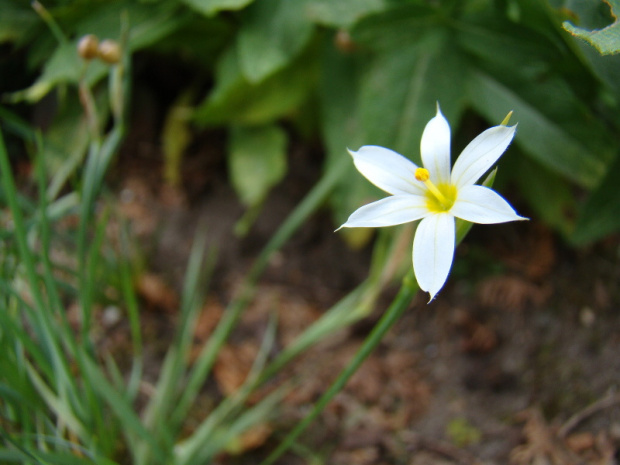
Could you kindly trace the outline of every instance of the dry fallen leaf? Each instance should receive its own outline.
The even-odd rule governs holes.
[[[238,345],[232,345],[228,344],[221,347],[218,353],[218,357],[213,369],[215,379],[221,392],[227,396],[233,394],[244,382],[251,368],[255,357],[258,352],[259,346],[253,341],[246,341]]]
[[[539,410],[535,409],[529,409],[520,415],[525,421],[523,432],[525,438],[525,442],[514,449],[510,455],[510,460],[513,465],[583,465],[578,457],[565,447],[561,441],[557,438],[556,431],[547,424]]]
[[[542,285],[537,285],[532,283],[526,279],[514,276],[496,276],[484,279],[478,287],[478,296],[482,304],[489,307],[496,307],[517,310],[521,310],[529,303],[539,305],[543,304],[550,294],[550,288]]]
[[[138,279],[136,285],[138,293],[147,303],[159,309],[172,313],[177,311],[179,304],[179,300],[175,291],[165,282],[161,276],[151,273],[143,273]]]

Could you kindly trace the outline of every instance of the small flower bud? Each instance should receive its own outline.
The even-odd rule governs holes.
[[[80,57],[86,60],[90,60],[98,56],[98,49],[99,41],[97,37],[93,34],[89,34],[82,37],[79,41],[77,47],[78,53]]]
[[[99,44],[98,50],[98,54],[99,58],[109,64],[116,64],[120,62],[121,56],[121,52],[119,44],[115,41],[108,39],[106,39]]]

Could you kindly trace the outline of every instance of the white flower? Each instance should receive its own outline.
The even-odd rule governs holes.
[[[349,151],[356,167],[370,182],[392,195],[362,207],[352,213],[343,227],[378,227],[391,226],[419,220],[413,243],[413,268],[420,288],[430,293],[430,301],[444,285],[452,265],[455,247],[455,217],[474,223],[491,224],[526,219],[519,216],[503,198],[490,188],[475,184],[503,154],[514,136],[516,126],[506,126],[509,115],[501,125],[490,128],[475,138],[463,151],[451,169],[450,156],[450,126],[438,107],[436,115],[426,126],[421,139],[421,156],[424,168],[420,168],[403,156],[389,149],[377,146],[363,146],[356,152]]]

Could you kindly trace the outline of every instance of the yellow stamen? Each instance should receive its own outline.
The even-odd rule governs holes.
[[[435,185],[430,180],[430,174],[428,170],[424,168],[417,168],[415,172],[415,176],[416,180],[423,182],[427,188],[435,197],[442,205],[447,206],[451,204],[448,200]]]
[[[500,125],[505,126],[507,125],[513,113],[513,111],[510,111],[504,119],[500,124]]]
[[[424,168],[417,168],[415,172],[415,176],[416,180],[423,182],[427,181],[430,177],[430,174],[428,170]]]

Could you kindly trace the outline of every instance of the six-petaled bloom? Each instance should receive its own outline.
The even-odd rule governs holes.
[[[490,188],[475,184],[497,161],[513,139],[516,126],[508,127],[506,123],[510,115],[502,123],[483,132],[467,145],[451,169],[450,154],[451,137],[449,124],[437,105],[437,114],[425,127],[421,141],[421,157],[424,167],[418,167],[408,159],[389,149],[377,146],[363,146],[357,152],[349,151],[356,167],[370,182],[391,195],[355,210],[341,227],[378,227],[391,226],[419,220],[413,243],[413,266],[416,278],[421,289],[430,293],[431,301],[445,283],[452,265],[456,239],[455,217],[472,223],[491,224],[527,219],[518,215],[502,197]]]

